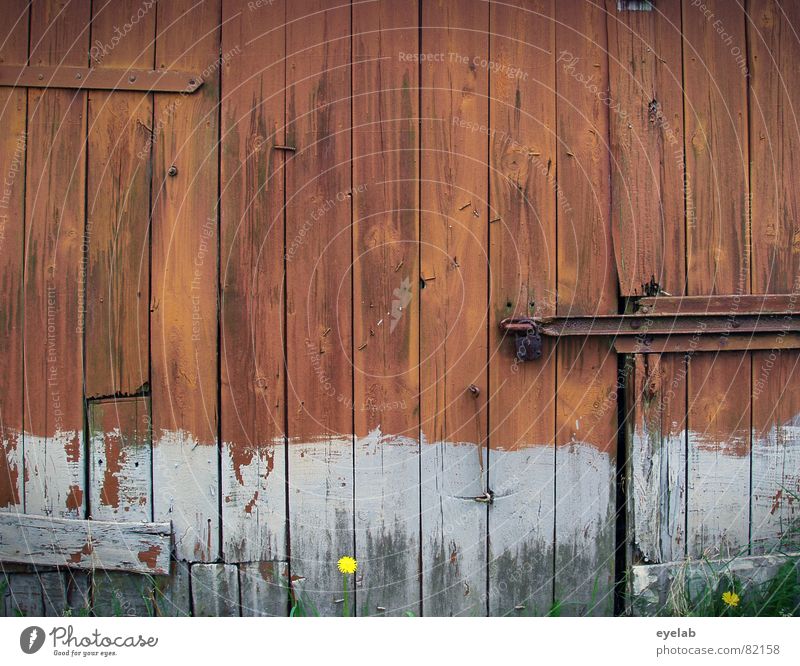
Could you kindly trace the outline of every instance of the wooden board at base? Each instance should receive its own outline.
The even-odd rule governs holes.
[[[353,453],[351,213],[352,200],[359,195],[351,182],[351,125],[350,6],[318,0],[294,0],[287,4],[286,143],[297,148],[286,161],[286,337],[288,434],[290,573],[303,579],[298,585],[307,593],[321,615],[341,615],[342,577],[335,566],[339,557],[354,553],[353,512]]]
[[[418,51],[418,2],[411,0],[400,13],[390,0],[372,3],[353,6],[353,161],[354,207],[353,250],[354,314],[355,504],[356,551],[361,582],[357,612],[364,615],[399,615],[408,612],[419,615],[419,306],[418,117],[418,64],[399,60],[397,54]]]
[[[193,617],[228,617],[240,615],[239,586],[238,569],[236,565],[220,564],[192,564],[191,569],[191,584]]]
[[[488,70],[474,63],[489,60],[489,5],[478,0],[444,0],[438,3],[422,2],[422,52],[444,52],[450,56],[421,66],[421,201],[420,241],[421,269],[420,319],[422,576],[423,614],[433,616],[485,615],[487,607],[486,590],[487,505],[472,499],[486,494],[488,337],[487,324],[488,237],[487,139],[480,129],[488,127]]]
[[[491,285],[490,318],[488,487],[495,493],[489,516],[489,615],[544,615],[552,606],[554,502],[555,347],[546,343],[542,359],[528,364],[516,360],[513,336],[501,332],[496,323],[511,316],[546,316],[555,314],[556,197],[555,86],[555,3],[551,0],[491,4],[490,59],[500,69],[490,74],[490,115],[494,132],[490,140],[490,223],[489,230]]]
[[[224,65],[222,81],[221,230],[221,300],[220,304],[222,507],[223,552],[226,562],[259,561],[287,557],[285,500],[286,464],[284,413],[283,323],[284,179],[284,154],[273,146],[284,144],[284,102],[285,64],[284,55],[285,9],[283,0],[250,10],[245,0],[223,4],[222,52],[232,54]],[[274,334],[265,334],[266,321]]]
[[[193,561],[215,560],[219,554],[220,521],[217,434],[217,367],[218,187],[219,15],[219,0],[197,3],[192,0],[177,0],[157,5],[156,68],[203,69],[205,83],[195,94],[183,96],[157,95],[155,103],[155,142],[153,154],[152,287],[151,311],[154,515],[160,520],[170,520],[174,528],[177,558]]]
[[[5,341],[0,359],[0,374],[4,379],[4,388],[0,395],[0,511],[24,511],[23,434],[23,396],[24,392],[23,369],[23,265],[25,222],[25,170],[27,146],[26,120],[27,92],[20,89],[0,88],[0,126],[3,130],[0,140],[0,171],[4,183],[0,197],[0,284],[2,288],[3,306],[0,310],[0,337]],[[11,64],[24,64],[28,54],[28,3],[24,0],[15,0],[6,4],[4,9],[8,18],[0,30],[0,61]]]
[[[26,174],[24,299],[25,317],[25,434],[24,438],[25,478],[25,511],[35,514],[83,518],[86,504],[85,469],[86,461],[83,431],[83,285],[86,155],[86,92],[36,89],[28,92],[28,150]],[[74,2],[62,7],[55,3],[40,2],[31,5],[30,65],[84,65],[89,44],[90,2]]]
[[[241,615],[249,617],[285,617],[289,611],[288,574],[288,563],[284,561],[260,561],[262,562],[239,563],[239,583],[241,603]]]

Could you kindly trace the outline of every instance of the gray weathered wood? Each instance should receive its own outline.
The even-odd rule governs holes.
[[[31,573],[29,574],[12,574],[8,576],[8,588],[5,603],[5,614],[10,617],[14,616],[37,617],[44,616],[45,612],[41,586],[38,574]]]
[[[92,577],[92,594],[94,615],[102,617],[152,616],[154,612],[154,581],[151,577],[131,574],[103,571],[97,571]]]
[[[288,571],[287,561],[264,561],[262,562],[243,563],[239,565],[239,582],[241,593],[241,616],[286,616],[288,611],[288,582],[286,578]]]
[[[53,518],[23,514],[0,514],[0,561],[16,562],[35,565],[65,566],[83,569],[103,569],[155,574],[166,574],[169,570],[170,539],[171,528],[169,523],[121,523]]]
[[[51,617],[58,617],[63,616],[69,607],[68,600],[68,582],[67,575],[62,571],[53,571],[55,572],[40,573],[39,577],[42,593],[44,608],[44,615]]]
[[[65,614],[72,616],[87,616],[91,611],[91,574],[73,570],[67,572],[68,579],[67,600],[68,604],[68,608]]]
[[[203,617],[219,617],[240,616],[239,587],[238,569],[235,565],[219,564],[194,564],[191,568],[191,587],[193,615]]]
[[[698,599],[703,591],[709,589],[715,590],[716,584],[722,576],[732,575],[742,582],[745,592],[749,586],[762,584],[775,577],[779,569],[788,562],[793,562],[800,583],[800,569],[797,565],[800,553],[788,553],[784,555],[766,555],[717,560],[685,560],[653,565],[640,565],[631,567],[630,584],[630,610],[635,615],[652,615],[681,613],[686,611],[681,606],[687,592],[691,593],[693,599]]]
[[[185,562],[172,560],[170,576],[158,579],[156,586],[155,595],[156,615],[168,617],[187,617],[191,615],[190,570],[189,564]]]

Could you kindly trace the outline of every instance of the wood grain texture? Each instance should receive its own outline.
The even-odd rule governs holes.
[[[23,316],[23,267],[25,220],[24,210],[25,196],[25,172],[27,141],[26,126],[27,92],[20,89],[0,88],[0,126],[4,127],[0,139],[0,175],[2,182],[0,189],[0,284],[3,296],[3,306],[0,310],[0,334],[5,342],[3,352],[0,356],[0,374],[4,379],[4,388],[0,395],[0,511],[23,511],[24,495],[23,450]],[[7,19],[0,30],[0,62],[10,64],[23,64],[28,58],[28,3],[23,0],[15,0],[5,6]]]
[[[5,616],[10,617],[41,617],[45,615],[45,606],[38,574],[32,573],[20,573],[7,576],[8,586],[5,597]]]
[[[26,228],[24,282],[25,334],[25,508],[29,513],[79,518],[85,515],[85,451],[82,396],[83,372],[83,264],[85,208],[85,183],[86,93],[61,90],[31,90],[28,95],[28,127],[29,137],[26,176]],[[31,6],[31,65],[81,65],[86,63],[89,37],[90,2],[82,0],[63,6],[42,2]]]
[[[35,566],[65,566],[81,569],[93,568],[164,575],[169,571],[169,562],[171,530],[169,523],[119,522],[52,518],[27,514],[0,514],[0,561],[25,563]]]
[[[422,539],[423,613],[428,616],[485,615],[487,506],[471,499],[486,492],[487,418],[487,319],[488,195],[487,186],[488,70],[479,63],[488,60],[489,5],[475,0],[460,2],[449,0],[437,3],[423,2],[421,52],[445,53],[443,61],[423,63],[421,71],[421,278],[426,285],[420,296]],[[479,390],[478,396],[469,391],[471,384]]]
[[[363,5],[353,5],[353,157],[354,213],[353,236],[354,339],[355,481],[356,492],[355,507],[356,547],[360,579],[358,612],[368,615],[398,615],[409,611],[419,615],[419,293],[418,131],[419,103],[418,64],[398,58],[398,54],[418,51],[418,1],[407,2],[402,13],[388,0]]]
[[[203,69],[205,84],[191,96],[157,95],[155,102],[155,126],[152,243],[152,293],[151,314],[154,495],[154,512],[158,519],[173,521],[177,557],[195,561],[215,560],[219,553],[219,486],[217,436],[217,323],[218,231],[217,224],[218,156],[219,0],[199,3],[188,0],[158,4],[156,58],[157,68]],[[173,165],[177,170],[175,176],[167,175]]]
[[[749,293],[749,238],[747,201],[748,191],[748,166],[746,70],[744,15],[740,4],[714,0],[700,6],[690,2],[683,2],[683,40],[686,151],[687,286],[689,295]]]
[[[88,249],[86,272],[86,327],[90,334],[86,362],[86,393],[88,398],[135,394],[147,388],[149,383],[149,218],[150,213],[152,96],[145,93],[90,91],[88,102],[88,148],[86,245]],[[154,63],[156,11],[154,6],[145,12],[140,0],[124,0],[96,6],[92,21],[92,66],[99,71],[115,68],[152,68]],[[126,25],[132,26],[123,39],[116,31]]]
[[[611,615],[613,607],[615,532],[615,487],[617,428],[617,357],[602,340],[570,338],[559,342],[557,367],[558,389],[556,412],[555,515],[555,570],[554,575],[555,601],[566,615]]]
[[[686,550],[686,381],[687,369],[683,354],[637,354],[633,357],[633,368],[626,388],[633,405],[627,416],[629,423],[629,487],[628,545],[635,562],[654,563],[667,562],[684,558]]]
[[[617,272],[622,295],[642,295],[644,286],[652,279],[671,295],[684,292],[685,239],[683,183],[684,173],[681,13],[681,0],[671,0],[659,3],[655,11],[617,11],[615,0],[606,0],[608,34],[609,86],[609,110],[612,164],[611,169],[612,233]]]
[[[788,304],[796,311],[799,303],[798,262],[800,255],[799,195],[796,185],[797,164],[795,159],[800,143],[800,131],[796,114],[800,76],[796,65],[800,50],[795,27],[800,19],[800,8],[796,3],[772,0],[756,0],[747,4],[750,83],[750,115],[752,242],[753,247],[752,284],[754,294],[782,293],[790,295]],[[800,508],[796,499],[800,482],[800,437],[798,418],[800,403],[797,388],[798,353],[786,349],[787,335],[777,335],[772,350],[753,354],[753,416],[751,526],[752,553],[765,553],[777,547],[797,546],[797,536],[792,530]]]
[[[289,609],[289,599],[287,588],[288,562],[284,561],[263,561],[239,564],[239,582],[241,602],[241,615],[251,617],[285,617]]]
[[[617,312],[617,281],[614,263],[610,213],[609,121],[608,92],[608,67],[606,19],[603,3],[598,0],[566,0],[556,5],[556,71],[558,151],[557,155],[558,209],[558,242],[557,253],[558,315],[608,314]]]
[[[147,398],[123,398],[114,400],[88,402],[89,452],[90,477],[89,482],[89,493],[92,519],[136,521],[146,522],[152,520],[152,479],[150,417],[149,402]]]
[[[154,592],[155,612],[156,616],[171,617],[187,617],[191,615],[190,566],[187,562],[174,560],[170,561],[170,573],[168,577],[161,577],[157,580]]]
[[[513,338],[499,330],[498,321],[511,316],[555,315],[556,202],[555,77],[555,2],[548,1],[491,4],[490,58],[500,70],[490,73],[490,112],[493,133],[490,138],[490,221],[489,232],[491,281],[489,387],[489,459],[488,482],[496,497],[489,513],[489,614],[494,615],[543,615],[552,605],[554,502],[555,347],[547,344],[542,360],[524,364],[515,360]]]
[[[284,32],[285,8],[282,0],[251,11],[244,0],[223,3],[222,52],[233,54],[224,65],[222,86],[221,225],[221,398],[223,554],[228,562],[267,560],[287,556],[285,496],[286,464],[284,413],[283,324],[284,178],[284,155],[273,146],[284,144]]]
[[[350,7],[317,0],[304,0],[287,4],[287,118],[286,143],[298,149],[286,163],[286,337],[288,384],[288,448],[291,575],[304,578],[302,586],[322,615],[339,614],[342,579],[335,566],[339,557],[353,553],[353,398],[352,387],[351,200],[360,194],[351,188],[350,93]]]
[[[690,557],[711,556],[727,557],[748,552],[749,530],[750,439],[751,409],[749,397],[751,382],[751,358],[748,353],[731,352],[722,354],[700,353],[693,355],[689,363],[688,400],[687,552]]]
[[[39,581],[41,586],[44,609],[44,615],[48,617],[62,617],[69,608],[68,593],[68,574],[62,571],[53,571],[39,574]]]
[[[193,616],[198,617],[227,617],[240,615],[238,570],[235,565],[221,564],[192,564],[191,569],[191,584]]]
[[[92,607],[94,615],[100,617],[146,617],[154,615],[154,582],[152,578],[138,575],[106,571],[97,571],[92,574]]]

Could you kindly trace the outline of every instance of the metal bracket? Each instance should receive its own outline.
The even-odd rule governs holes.
[[[521,362],[530,361],[538,359],[542,356],[542,340],[540,331],[537,322],[531,318],[509,318],[504,320],[499,324],[502,330],[514,333],[515,339],[516,358]]]
[[[201,76],[186,71],[162,70],[114,69],[60,66],[50,67],[15,65],[0,65],[0,86],[39,88],[56,88],[82,90],[103,90],[157,92],[168,92],[190,94],[198,90],[203,83]]]

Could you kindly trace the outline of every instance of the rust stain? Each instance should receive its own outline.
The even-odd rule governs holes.
[[[774,515],[780,508],[783,492],[782,490],[778,490],[776,494],[773,499],[773,503],[770,512],[771,515]]]
[[[259,572],[261,576],[264,581],[268,581],[272,580],[274,573],[274,567],[272,562],[265,561],[261,561],[258,566]]]
[[[155,545],[144,551],[138,552],[138,559],[151,569],[156,569],[157,565],[157,559],[161,552],[161,546]]]
[[[80,462],[80,455],[81,451],[80,442],[77,436],[68,441],[65,445],[65,450],[68,462],[75,463]]]
[[[245,512],[251,515],[254,509],[259,496],[259,492],[257,490],[254,495],[250,501],[246,504],[245,508]]]
[[[119,475],[122,470],[122,464],[124,460],[124,456],[121,445],[121,438],[107,432],[105,436],[105,467],[102,486],[100,496],[101,504],[115,508],[119,508],[120,500],[120,494]]]
[[[0,508],[19,505],[21,503],[18,490],[19,471],[17,465],[11,464],[7,457],[5,449],[0,449],[0,470],[6,470],[5,478],[0,479]],[[8,483],[3,482],[7,479]]]
[[[230,446],[231,458],[233,465],[235,476],[240,485],[245,485],[242,472],[242,468],[251,464],[253,460],[253,448],[250,446]]]
[[[80,563],[83,559],[83,557],[87,557],[92,555],[93,550],[93,546],[90,540],[79,550],[71,554],[68,559],[70,563],[76,564]]]
[[[78,485],[72,485],[67,496],[66,503],[66,508],[72,510],[79,510],[82,505],[83,491]]]

